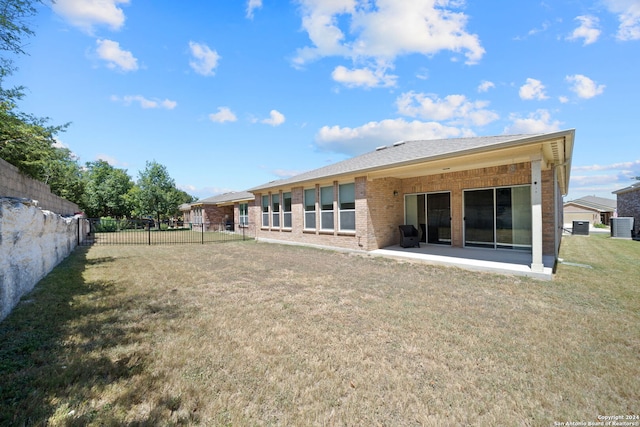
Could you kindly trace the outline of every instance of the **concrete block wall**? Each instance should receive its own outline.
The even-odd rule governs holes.
[[[37,201],[37,205],[43,209],[67,216],[72,216],[80,210],[77,204],[68,201],[51,193],[50,188],[48,185],[23,175],[16,167],[1,159],[0,160],[0,197],[11,197],[31,199]]]
[[[79,235],[82,240],[88,231],[88,223],[79,216],[64,217],[49,211],[43,210],[21,199],[9,198],[0,198],[0,320],[4,319],[19,301],[22,296],[32,290],[34,286],[60,262],[77,246]]]

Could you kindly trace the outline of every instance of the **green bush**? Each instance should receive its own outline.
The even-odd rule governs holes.
[[[116,232],[118,229],[118,221],[110,217],[101,217],[99,222],[95,223],[95,232]]]

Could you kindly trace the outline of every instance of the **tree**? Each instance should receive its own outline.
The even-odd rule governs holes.
[[[125,170],[116,168],[112,166],[107,162],[103,160],[99,160],[94,162],[87,162],[84,177],[85,188],[82,205],[86,214],[90,217],[101,217],[106,216],[117,217],[125,217],[131,214],[132,206],[128,195],[134,184],[131,178]]]
[[[182,203],[180,191],[175,186],[175,182],[170,176],[166,167],[154,161],[146,162],[146,168],[139,173],[139,177],[136,188],[132,189],[129,195],[129,199],[135,200],[135,212],[141,216],[155,216],[158,226],[162,217],[166,218],[174,214],[177,209],[178,205]]]
[[[82,191],[79,166],[69,150],[58,147],[55,136],[66,129],[68,125],[56,126],[48,125],[49,118],[40,118],[18,111],[16,103],[24,97],[24,87],[18,86],[7,88],[4,84],[5,78],[16,71],[12,56],[26,54],[23,47],[23,39],[34,34],[27,24],[28,19],[36,14],[35,4],[42,2],[38,0],[0,0],[0,157],[17,167],[25,175],[49,184],[53,192],[74,202],[79,202]]]

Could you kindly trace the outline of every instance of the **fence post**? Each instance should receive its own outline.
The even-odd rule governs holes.
[[[80,217],[79,219],[76,215],[77,229],[77,245],[79,246],[81,242],[81,238],[80,233],[81,235],[80,228]]]
[[[201,244],[204,244],[204,228],[205,224],[206,223],[202,222],[201,227]]]
[[[147,228],[148,230],[148,245],[151,245],[151,228],[150,223]]]

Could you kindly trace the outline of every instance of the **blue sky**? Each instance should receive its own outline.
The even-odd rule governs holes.
[[[103,159],[136,177],[147,161],[154,160],[166,166],[179,187],[200,199],[231,190],[241,190],[332,163],[401,140],[543,132],[576,128],[576,140],[568,201],[588,194],[615,199],[611,192],[634,183],[631,177],[640,175],[640,148],[638,133],[640,82],[640,0],[590,0],[491,2],[472,0],[238,0],[234,1],[102,0],[60,0],[42,8],[30,24],[37,34],[25,46],[29,55],[17,59],[18,70],[12,79],[28,88],[21,110],[51,118],[54,124],[71,122],[69,129],[58,138],[84,162]]]

